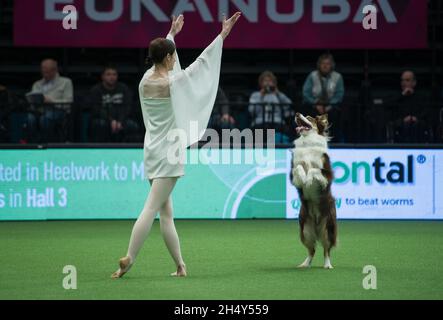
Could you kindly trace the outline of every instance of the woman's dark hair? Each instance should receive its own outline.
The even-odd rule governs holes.
[[[159,64],[162,63],[164,59],[167,55],[168,54],[172,55],[175,51],[176,49],[175,45],[171,40],[163,38],[157,38],[152,41],[151,42],[149,46],[149,53],[148,58],[151,62],[155,64]]]

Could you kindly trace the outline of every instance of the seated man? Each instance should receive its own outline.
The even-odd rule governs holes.
[[[285,94],[279,91],[277,78],[271,71],[265,71],[260,76],[258,82],[260,90],[251,94],[249,101],[249,107],[248,109],[252,119],[251,126],[257,128],[276,129],[276,143],[285,143],[289,142],[289,137],[284,132],[289,120],[292,102]]]
[[[401,79],[401,92],[394,103],[393,108],[394,106],[393,114],[394,120],[391,124],[394,130],[394,141],[407,143],[430,142],[425,135],[429,122],[428,115],[428,106],[429,100],[422,94],[416,91],[417,81],[414,72],[408,70],[403,72]]]
[[[320,115],[327,113],[329,117],[329,123],[332,125],[330,134],[334,141],[343,141],[340,125],[340,104],[342,103],[344,95],[344,83],[341,74],[335,71],[335,64],[333,56],[330,54],[324,54],[319,57],[317,64],[317,70],[310,73],[305,82],[303,88],[303,104],[309,106],[310,110],[305,112],[313,116]]]
[[[101,77],[102,81],[92,88],[89,96],[87,100],[91,110],[90,141],[95,142],[120,142],[124,141],[125,137],[131,135],[138,130],[138,124],[133,120],[129,118],[132,106],[132,98],[131,93],[127,85],[118,81],[118,72],[116,68],[112,66],[107,66],[103,71]]]
[[[70,112],[71,104],[73,101],[73,86],[72,81],[68,78],[60,76],[57,61],[50,59],[42,60],[41,69],[42,79],[35,82],[32,87],[32,94],[43,94],[43,104],[36,106],[40,114],[40,118],[39,123],[43,142],[60,141],[60,135],[55,132],[55,129],[64,125],[66,114]],[[27,121],[30,134],[33,137],[36,127],[36,114],[29,114]]]

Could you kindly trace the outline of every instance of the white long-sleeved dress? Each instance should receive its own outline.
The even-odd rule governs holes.
[[[199,141],[202,137],[207,127],[216,98],[219,82],[223,42],[223,38],[219,35],[188,68],[182,71],[177,52],[175,54],[176,61],[173,70],[169,74],[169,79],[153,78],[154,67],[148,70],[144,75],[139,85],[139,95],[146,132],[144,142],[144,172],[146,178],[151,179],[165,177],[179,177],[184,175],[185,152],[187,147]],[[167,38],[174,41],[172,36],[168,34]]]

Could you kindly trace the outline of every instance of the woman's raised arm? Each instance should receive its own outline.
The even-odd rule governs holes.
[[[178,17],[172,16],[172,21],[171,28],[166,38],[174,42],[175,43],[174,37],[179,33],[180,33],[183,27],[184,23],[184,17],[181,13]],[[174,54],[175,56],[175,63],[173,67],[172,74],[176,74],[182,70],[181,67],[180,60],[178,56],[177,49]]]
[[[226,16],[223,17],[222,28],[222,32],[219,34],[222,36],[223,40],[229,35],[232,29],[237,22],[241,16],[241,12],[236,12],[230,19],[226,20]]]
[[[172,17],[172,21],[171,28],[169,32],[169,34],[173,37],[174,37],[179,33],[180,33],[183,27],[184,23],[184,18],[183,14],[182,14],[177,17],[173,16]]]
[[[237,22],[241,16],[241,12],[236,12],[232,17],[227,20],[225,15],[223,18],[222,25],[222,30],[220,34],[222,36],[223,40],[227,38],[227,37],[230,33],[232,29]],[[183,14],[182,14],[177,17],[173,16],[172,17],[172,22],[170,31],[169,31],[168,35],[170,35],[174,38],[176,35],[180,33],[183,27],[184,23],[184,18]]]

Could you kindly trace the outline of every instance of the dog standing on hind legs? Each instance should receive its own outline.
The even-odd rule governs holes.
[[[336,245],[337,237],[336,211],[335,200],[331,193],[331,186],[333,179],[333,174],[327,148],[328,138],[327,130],[329,125],[327,114],[319,116],[315,118],[307,117],[297,113],[295,120],[297,125],[297,131],[301,136],[295,140],[295,147],[292,158],[290,177],[292,184],[297,188],[301,202],[301,207],[299,215],[300,235],[301,241],[308,250],[308,255],[305,260],[299,267],[303,268],[310,267],[315,253],[317,240],[322,244],[324,251],[324,268],[329,269],[333,268],[330,258],[331,249]]]

